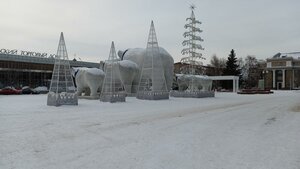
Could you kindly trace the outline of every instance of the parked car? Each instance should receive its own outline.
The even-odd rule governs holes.
[[[22,94],[39,94],[40,92],[36,90],[29,88],[31,87],[26,86],[22,88]]]
[[[18,90],[12,87],[6,87],[0,90],[0,94],[5,95],[6,95],[21,94],[22,92],[22,90]]]
[[[49,92],[47,87],[45,86],[40,86],[33,89],[41,94],[47,94]]]

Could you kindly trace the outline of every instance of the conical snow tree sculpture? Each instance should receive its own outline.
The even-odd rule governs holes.
[[[119,59],[116,54],[114,43],[112,41],[109,57],[104,66],[105,76],[100,97],[100,101],[105,102],[112,102],[110,103],[117,102],[125,102],[126,94],[125,89],[122,83],[120,76],[119,63],[118,64]]]
[[[184,74],[193,75],[197,74],[196,71],[197,67],[202,66],[202,62],[198,60],[201,59],[206,59],[204,58],[203,58],[201,53],[197,52],[200,50],[204,50],[204,49],[199,43],[203,41],[203,40],[198,34],[202,32],[197,26],[197,24],[201,24],[201,22],[197,20],[196,19],[194,13],[195,6],[191,5],[190,9],[192,10],[190,18],[186,18],[187,24],[185,24],[184,28],[188,30],[183,34],[183,35],[186,40],[183,41],[182,44],[185,48],[181,51],[182,55],[188,55],[181,59],[181,62],[188,66],[186,66],[181,69],[185,69],[183,71]],[[190,76],[192,77],[190,81],[189,82],[189,91],[197,91],[198,89],[196,86],[194,76]]]
[[[196,60],[198,59],[205,59],[203,56],[202,58],[202,54],[197,51],[200,50],[204,50],[204,48],[198,43],[203,41],[203,39],[197,35],[203,31],[201,29],[197,27],[197,24],[201,24],[201,22],[197,20],[196,19],[194,13],[195,6],[193,5],[192,4],[190,8],[192,12],[190,17],[185,20],[189,22],[183,27],[188,30],[182,35],[187,39],[182,42],[183,47],[184,46],[188,46],[182,50],[182,54],[185,55],[189,55],[186,57],[182,58],[182,61],[184,62],[191,63],[192,65],[199,64],[203,64],[200,62]]]
[[[167,89],[166,80],[164,74],[163,66],[159,54],[159,49],[155,30],[153,21],[152,20],[151,25],[147,44],[146,55],[143,61],[143,65],[142,67],[140,80],[137,94],[137,98],[139,99],[152,100],[169,99],[169,93]]]
[[[199,44],[204,40],[198,35],[203,31],[197,25],[202,23],[196,19],[194,13],[195,6],[191,4],[190,10],[191,8],[191,16],[185,20],[188,22],[184,27],[187,30],[183,35],[185,39],[182,44],[185,48],[181,51],[182,55],[186,55],[181,59],[181,63],[186,66],[184,66],[180,69],[182,74],[176,75],[178,80],[178,86],[187,86],[187,89],[183,90],[179,88],[179,91],[171,91],[169,95],[176,97],[194,97],[198,98],[203,97],[213,97],[215,93],[210,91],[212,81],[207,77],[203,76],[202,68],[203,63],[199,60],[205,59],[199,51],[205,49]]]
[[[51,106],[70,105],[78,105],[78,101],[77,94],[71,74],[69,61],[65,43],[63,33],[61,33],[58,48],[57,53],[55,57],[55,62],[52,77],[49,91],[47,101],[47,105]]]
[[[197,20],[196,19],[194,13],[195,6],[193,5],[192,4],[190,8],[192,12],[190,17],[185,20],[189,22],[183,27],[188,30],[183,34],[183,35],[186,40],[183,41],[182,44],[185,48],[180,52],[184,55],[188,55],[181,59],[181,62],[188,65],[189,66],[188,70],[188,74],[196,74],[196,67],[202,65],[202,62],[198,60],[201,59],[205,59],[200,52],[197,51],[201,50],[205,50],[204,49],[200,44],[203,40],[198,34],[202,32],[197,26],[197,24],[201,24],[201,22]]]

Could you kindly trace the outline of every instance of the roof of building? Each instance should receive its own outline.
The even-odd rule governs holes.
[[[0,54],[0,61],[6,61],[23,62],[31,63],[44,64],[53,64],[55,63],[55,59],[52,57],[40,57],[26,56],[20,55],[4,54]],[[99,63],[88,62],[80,61],[70,60],[70,64],[71,66],[80,67],[94,67],[98,68],[99,67]]]
[[[283,58],[289,58],[300,59],[300,52],[293,52],[289,53],[278,53],[272,57],[272,59]]]

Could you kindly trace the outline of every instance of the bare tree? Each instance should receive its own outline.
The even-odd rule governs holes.
[[[251,55],[248,55],[245,59],[245,63],[243,67],[242,68],[242,77],[245,82],[246,87],[250,88],[253,87],[257,87],[259,78],[260,78],[260,73],[258,69],[258,61],[255,56]]]
[[[222,75],[223,71],[223,70],[226,66],[226,60],[223,58],[218,58],[216,54],[214,54],[211,59],[210,62],[210,66],[213,67],[213,75],[218,76]]]
[[[213,54],[213,55],[210,61],[210,65],[214,67],[219,67],[220,63],[220,61],[216,54]]]
[[[226,67],[226,59],[224,58],[220,58],[216,56],[218,55],[214,54],[211,58],[209,66],[213,67],[212,68],[212,71],[210,75],[215,76],[219,76],[223,75],[223,71]],[[218,89],[217,88],[221,87],[221,82],[219,81],[215,81],[213,84],[213,88],[214,88]]]

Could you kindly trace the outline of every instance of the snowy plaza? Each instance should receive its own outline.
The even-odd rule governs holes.
[[[171,96],[169,100],[153,101],[140,100],[133,97],[127,97],[126,102],[113,104],[91,100],[80,99],[77,107],[68,105],[58,107],[46,106],[47,95],[22,95],[0,96],[1,107],[0,114],[0,168],[9,168],[78,169],[93,168],[110,169],[114,168],[129,169],[254,169],[298,169],[300,165],[300,108],[299,104],[300,96],[300,91],[275,91],[275,94],[263,95],[238,95],[234,93],[216,93],[216,97],[203,99],[187,98],[175,98]]]
[[[22,1],[11,0],[1,2],[0,61],[0,169],[300,169],[300,53],[299,46],[300,14],[299,10],[300,2],[295,0],[277,1],[264,0],[260,1],[242,1],[238,0],[216,1],[161,1],[157,0],[103,1],[88,0],[84,1],[55,1],[51,0],[37,1],[32,0]]]

